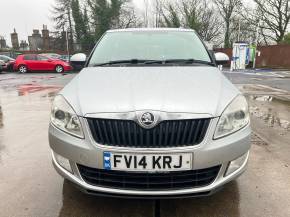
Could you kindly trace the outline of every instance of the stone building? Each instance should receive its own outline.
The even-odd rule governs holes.
[[[47,50],[51,49],[50,48],[50,41],[49,30],[47,29],[47,25],[43,25],[42,33],[42,37],[43,43],[42,49]]]
[[[43,46],[43,40],[41,35],[39,31],[40,30],[34,29],[32,35],[27,37],[29,38],[28,39],[30,50],[36,51],[37,50],[42,50]]]
[[[4,37],[2,36],[0,36],[0,49],[6,49],[7,47],[6,41]]]
[[[19,49],[19,44],[18,35],[16,31],[16,30],[15,28],[13,33],[11,33],[11,40],[12,48],[16,50]]]
[[[25,40],[21,40],[21,42],[19,46],[18,35],[15,30],[15,28],[13,33],[11,33],[11,39],[12,45],[14,50],[20,50],[22,51],[27,50],[27,46],[31,51],[38,51],[43,50],[44,52],[49,51],[56,51],[54,52],[61,51],[67,51],[67,46],[66,48],[67,43],[66,32],[50,32],[47,27],[47,25],[43,25],[43,27],[41,31],[37,29],[34,29],[32,33],[28,38],[28,47],[26,42]],[[70,51],[77,50],[75,51],[81,50],[81,46],[78,44],[73,44],[73,39],[69,39],[69,49]]]
[[[29,44],[25,41],[27,40],[21,40],[20,45],[19,51],[20,50],[21,51],[25,51],[29,50]]]

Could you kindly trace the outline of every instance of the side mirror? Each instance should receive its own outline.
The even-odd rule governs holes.
[[[70,59],[71,62],[81,62],[85,63],[87,58],[86,55],[87,54],[82,53],[79,53],[72,55]]]
[[[79,53],[72,55],[70,59],[70,63],[73,68],[75,71],[79,71],[84,68],[87,58],[88,57],[84,54],[82,53]]]
[[[224,53],[220,52],[216,52],[218,53],[215,53],[216,64],[219,65],[224,65],[228,63],[229,63],[230,59],[228,55]]]

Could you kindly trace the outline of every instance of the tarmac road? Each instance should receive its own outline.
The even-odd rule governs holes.
[[[290,95],[287,91],[272,89],[270,87],[250,85],[238,85],[241,90],[248,96],[251,107],[253,132],[252,147],[248,169],[238,180],[228,184],[221,191],[210,197],[200,198],[164,200],[159,201],[147,200],[130,200],[98,197],[85,195],[59,176],[52,167],[47,135],[51,100],[60,88],[72,78],[74,74],[65,75],[38,73],[21,75],[17,74],[0,74],[0,104],[2,108],[0,116],[0,217],[23,216],[41,217],[66,216],[88,216],[109,217],[118,216],[127,217],[160,216],[164,217],[215,216],[232,216],[283,217],[290,216],[290,143],[290,131],[287,124],[290,118],[290,104],[288,104]],[[243,84],[247,83],[247,77],[243,77]]]

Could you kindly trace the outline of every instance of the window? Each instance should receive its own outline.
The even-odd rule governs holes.
[[[25,55],[24,58],[24,60],[36,60],[36,56],[34,55]]]
[[[8,57],[4,56],[0,56],[0,60],[5,61],[3,62],[8,62],[10,59]]]
[[[44,56],[38,55],[37,58],[38,60],[45,61],[49,60],[49,58]]]
[[[97,46],[91,58],[89,65],[93,65],[111,61],[136,59],[145,60],[155,60],[178,59],[192,59],[211,62],[211,60],[205,47],[194,31],[134,31],[112,32],[107,33],[101,40]]]

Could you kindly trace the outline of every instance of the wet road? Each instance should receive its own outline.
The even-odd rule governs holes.
[[[286,70],[275,70],[277,71],[270,70],[264,69],[266,70],[256,70],[238,71],[231,72],[228,70],[224,71],[226,75],[233,83],[240,84],[257,84],[269,86],[273,88],[279,88],[285,90],[290,91],[290,71]]]
[[[244,85],[237,85],[248,97],[251,107],[253,131],[252,148],[248,169],[238,180],[228,184],[218,193],[210,197],[189,199],[161,200],[159,206],[152,200],[132,200],[105,198],[85,195],[76,189],[69,183],[63,180],[54,170],[52,166],[47,136],[50,106],[52,98],[61,87],[75,75],[39,74],[0,74],[0,104],[2,108],[0,114],[0,216],[50,216],[92,216],[109,217],[113,216],[140,217],[162,216],[166,217],[213,216],[272,216],[281,217],[290,216],[290,131],[288,124],[290,117],[289,92],[268,88],[264,86]]]

